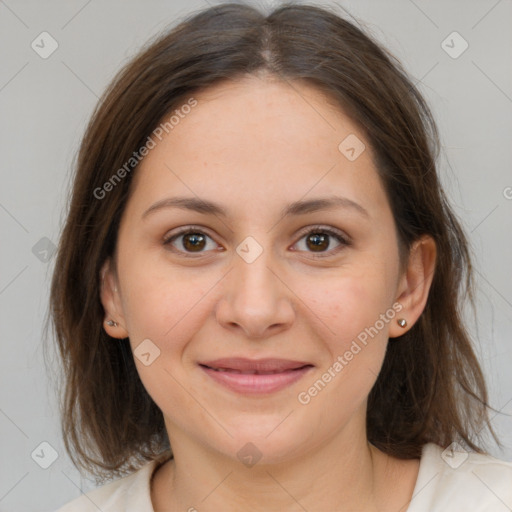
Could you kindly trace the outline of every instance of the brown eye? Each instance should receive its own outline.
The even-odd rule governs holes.
[[[306,252],[319,253],[313,257],[328,257],[338,252],[346,246],[350,245],[350,241],[341,234],[341,233],[330,228],[324,228],[320,226],[309,230],[297,243],[298,244],[304,239],[305,250]],[[332,248],[332,238],[338,243],[337,247]]]
[[[183,235],[183,239],[182,243],[183,247],[187,250],[195,251],[199,251],[203,249],[205,245],[205,236],[200,233],[188,233]]]
[[[169,246],[172,251],[180,254],[186,257],[200,256],[204,253],[215,250],[219,247],[210,236],[199,229],[194,227],[190,227],[167,237],[163,242],[164,246]],[[332,229],[319,226],[308,230],[297,243],[298,244],[305,239],[305,249],[299,250],[315,254],[312,256],[318,258],[331,256],[338,252],[345,247],[350,245],[350,241],[339,232]],[[338,243],[337,247],[332,248],[332,238]],[[207,247],[210,240],[211,246]]]
[[[329,246],[329,235],[325,235],[324,233],[315,233],[307,235],[306,244],[315,252],[320,252],[326,250]]]
[[[172,252],[178,252],[185,256],[194,256],[194,253],[200,255],[208,250],[214,250],[217,246],[209,236],[203,232],[195,228],[188,228],[165,238],[163,244],[171,247]],[[205,250],[207,248],[209,240],[212,240],[212,247]]]

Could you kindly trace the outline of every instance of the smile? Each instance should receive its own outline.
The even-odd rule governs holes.
[[[314,367],[311,363],[279,359],[268,359],[254,360],[238,358],[228,358],[203,363],[199,363],[200,368],[215,382],[237,393],[246,394],[267,394],[279,391],[291,385],[299,380]]]

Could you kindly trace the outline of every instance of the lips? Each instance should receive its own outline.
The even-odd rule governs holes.
[[[245,395],[266,395],[282,390],[298,381],[315,366],[303,361],[279,359],[264,359],[254,360],[242,358],[225,358],[199,363],[199,367],[214,381],[233,392]]]
[[[264,359],[254,360],[242,358],[225,358],[201,363],[199,365],[221,372],[226,372],[246,374],[262,374],[260,375],[282,373],[288,371],[296,370],[308,366],[313,366],[308,362],[279,359]]]

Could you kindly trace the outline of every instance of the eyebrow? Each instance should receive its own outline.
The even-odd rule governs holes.
[[[281,212],[282,217],[289,215],[297,216],[322,210],[332,209],[339,207],[353,210],[366,218],[370,218],[368,211],[361,205],[348,198],[339,196],[330,196],[323,198],[318,198],[293,202],[285,206]],[[193,211],[203,214],[219,216],[224,218],[228,217],[228,213],[226,209],[217,203],[204,199],[192,197],[173,197],[161,200],[155,203],[151,206],[143,213],[142,218],[146,218],[151,213],[166,208],[176,208]]]

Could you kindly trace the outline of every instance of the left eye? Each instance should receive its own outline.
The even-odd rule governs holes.
[[[316,227],[318,228],[311,229],[303,236],[301,238],[297,244],[299,244],[301,240],[305,239],[306,248],[312,249],[312,252],[321,253],[317,255],[312,255],[315,257],[324,257],[332,255],[333,251],[337,252],[344,246],[350,245],[349,241],[340,233],[329,228]],[[333,238],[340,244],[337,248],[327,251],[325,250],[331,246],[330,239]]]
[[[306,248],[315,253],[322,253],[313,255],[313,257],[325,257],[331,255],[332,251],[337,252],[344,246],[349,246],[350,242],[340,233],[329,228],[316,227],[306,232],[299,240],[296,245],[305,239]],[[205,233],[200,229],[194,228],[188,228],[164,239],[164,245],[168,245],[174,247],[173,252],[179,252],[187,257],[194,257],[194,255],[200,255],[208,245],[207,240],[211,241],[213,245],[209,250],[214,250],[217,245],[210,236]],[[337,248],[327,251],[331,244],[330,238],[334,238],[340,245]],[[173,242],[181,237],[182,239],[180,244],[181,248],[176,248]]]

